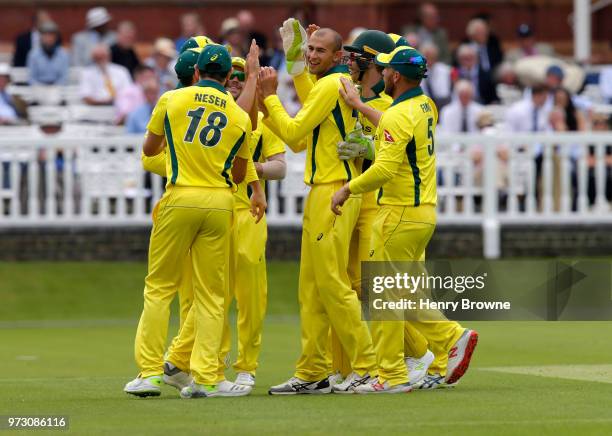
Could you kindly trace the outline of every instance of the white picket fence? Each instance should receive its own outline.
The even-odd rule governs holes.
[[[435,145],[439,179],[438,196],[440,225],[482,225],[485,244],[484,253],[485,257],[497,257],[500,253],[500,227],[506,224],[520,225],[576,223],[612,223],[611,205],[606,196],[606,184],[611,168],[606,165],[606,147],[612,145],[612,132],[605,133],[553,134],[437,135]],[[0,228],[51,226],[150,226],[150,209],[163,192],[162,179],[153,175],[148,186],[140,162],[141,136],[111,136],[93,125],[88,133],[48,136],[0,132]],[[268,183],[268,223],[272,226],[301,226],[301,204],[309,189],[302,181],[304,156],[287,152],[288,176],[284,181]],[[541,171],[537,170],[536,159],[541,150]],[[590,146],[595,155],[589,157]]]

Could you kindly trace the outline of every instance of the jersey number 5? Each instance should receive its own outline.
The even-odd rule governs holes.
[[[431,141],[431,143],[428,147],[428,152],[430,156],[434,154],[435,145],[434,143],[433,130],[432,132],[433,124],[433,118],[428,118],[428,137]]]
[[[223,112],[211,112],[207,119],[207,123],[200,131],[199,136],[199,140],[202,145],[208,147],[213,147],[217,145],[221,138],[221,131],[228,123],[227,117]],[[184,142],[192,143],[194,139],[202,118],[206,109],[202,106],[197,109],[193,110],[187,112],[187,115],[191,120],[184,138]]]

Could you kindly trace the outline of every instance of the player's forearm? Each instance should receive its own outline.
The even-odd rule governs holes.
[[[374,191],[382,186],[393,178],[396,173],[400,163],[388,162],[381,162],[377,160],[366,172],[349,182],[350,193],[357,194]]]
[[[260,164],[261,167],[260,176],[261,179],[270,180],[280,180],[286,177],[286,162],[284,157],[284,153],[272,156],[265,162]]]
[[[287,113],[276,95],[270,95],[263,101],[268,111],[269,125],[275,134],[279,137],[293,149],[290,144],[297,144],[313,131],[316,126],[320,124],[331,111],[331,107],[327,112],[325,107],[315,106],[314,104],[306,105],[299,111],[295,118],[291,118]],[[321,105],[326,105],[322,100]]]
[[[311,75],[310,75],[306,69],[304,72],[298,75],[293,76],[293,81],[294,85],[299,101],[303,104],[306,100],[308,96],[314,85]]]
[[[162,152],[165,145],[164,136],[157,135],[149,131],[146,133],[145,138],[143,145],[143,153],[147,156],[154,156]]]
[[[245,180],[247,184],[249,184],[255,181],[259,181],[259,178],[253,161],[251,157],[247,162],[246,169],[246,173],[244,177],[244,181]]]
[[[247,78],[241,94],[236,101],[239,106],[246,112],[250,115],[251,122],[253,130],[257,128],[257,109],[255,103],[256,98],[257,82],[257,74],[250,74]]]
[[[381,118],[383,113],[373,108],[362,102],[359,102],[354,108],[364,115],[373,125],[377,127]]]

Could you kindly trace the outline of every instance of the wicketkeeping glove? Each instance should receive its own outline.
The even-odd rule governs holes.
[[[305,61],[305,54],[307,39],[307,34],[305,30],[301,25],[299,21],[293,18],[288,18],[283,24],[279,31],[282,39],[286,62],[287,71],[292,75],[299,75],[304,71],[306,66]]]
[[[344,141],[338,143],[337,148],[338,155],[341,160],[349,160],[355,158],[365,158],[373,161],[375,155],[373,139],[369,136],[363,134],[362,128],[358,123],[355,130],[352,131],[347,134]]]

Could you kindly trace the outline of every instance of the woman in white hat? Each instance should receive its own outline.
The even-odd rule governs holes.
[[[112,18],[106,8],[102,7],[95,7],[88,10],[86,17],[86,29],[75,34],[72,39],[72,62],[74,66],[87,66],[92,64],[91,51],[93,47],[100,43],[103,43],[109,46],[113,45],[116,41],[116,33],[109,28],[109,24]]]

